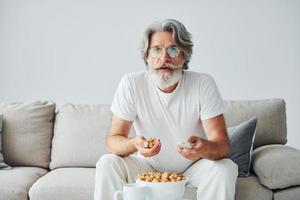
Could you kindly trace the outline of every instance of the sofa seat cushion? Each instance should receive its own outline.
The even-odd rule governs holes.
[[[254,151],[252,159],[253,159],[252,166],[254,173],[258,176],[260,183],[271,189],[281,189],[289,187],[294,186],[300,185],[300,150],[290,147],[283,145],[269,145],[258,148]]]
[[[13,167],[12,169],[8,170],[0,170],[0,199],[3,200],[28,200],[28,193],[29,189],[33,184],[39,178],[47,173],[47,170],[43,169],[44,168],[30,167]]]
[[[259,183],[257,177],[253,175],[248,176],[250,177],[238,177],[236,187],[236,191],[235,200],[272,200],[273,198],[273,192]]]
[[[95,178],[95,168],[60,168],[49,172],[48,174],[38,180],[32,187],[29,192],[30,200],[58,200],[56,199],[63,200],[89,200],[93,199],[94,188]]]
[[[43,177],[34,183],[29,192],[30,200],[57,200],[57,196],[61,200],[89,200],[93,199],[94,189],[95,172],[95,168],[59,168],[51,171]],[[273,192],[260,184],[255,176],[251,175],[248,177],[238,177],[236,188],[237,188],[236,196],[235,200],[272,200]],[[184,197],[192,200],[196,200],[196,196],[197,188],[193,187],[186,187],[186,189]]]
[[[300,186],[294,186],[296,187],[292,187],[281,190],[278,190],[274,191],[274,200],[292,200],[296,199],[300,197]]]

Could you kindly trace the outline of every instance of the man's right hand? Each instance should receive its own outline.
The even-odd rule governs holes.
[[[134,145],[138,152],[145,157],[151,157],[156,155],[160,152],[161,146],[160,140],[158,140],[152,148],[147,148],[147,140],[142,136],[136,136],[134,139]]]

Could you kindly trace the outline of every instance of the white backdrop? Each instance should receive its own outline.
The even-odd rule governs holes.
[[[167,18],[174,18],[183,22],[192,34],[195,45],[190,70],[208,73],[215,78],[224,99],[250,99],[285,98],[287,105],[288,139],[288,145],[300,148],[300,132],[298,127],[300,107],[300,1],[296,0],[226,0],[194,0],[187,1],[165,0],[128,0],[124,1],[74,0],[0,0],[0,100],[10,102],[17,101],[52,100],[60,104],[68,102],[90,104],[110,104],[115,90],[122,75],[127,72],[141,70],[145,68],[137,48],[141,34],[146,25],[156,20]]]

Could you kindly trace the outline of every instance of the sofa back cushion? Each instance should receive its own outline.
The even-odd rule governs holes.
[[[54,136],[52,144],[52,152],[51,156],[50,169],[53,169],[63,167],[70,167],[74,166],[79,167],[95,167],[97,162],[101,155],[107,152],[106,149],[105,140],[110,126],[111,114],[109,105],[83,105],[65,104],[57,109],[56,118],[54,129]]]
[[[12,166],[32,166],[48,168],[50,160],[50,151],[53,132],[53,128],[55,112],[55,105],[53,102],[41,101],[29,103],[0,103],[0,111],[3,115],[2,150],[6,163]]]
[[[229,101],[225,101],[228,106],[227,110],[224,115],[227,127],[235,126],[248,119],[252,117],[257,117],[257,122],[256,132],[253,149],[264,145],[271,144],[286,144],[287,140],[287,136],[286,115],[285,101],[281,99],[268,99],[266,100],[249,100]]]

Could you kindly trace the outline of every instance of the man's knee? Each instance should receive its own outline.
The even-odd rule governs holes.
[[[105,154],[101,156],[96,165],[97,170],[104,170],[111,169],[119,165],[120,161],[121,158],[118,156],[114,154]]]
[[[220,179],[221,180],[229,181],[231,180],[235,181],[238,175],[238,168],[237,166],[232,160],[228,159],[224,159],[216,161],[214,168],[215,172]]]

